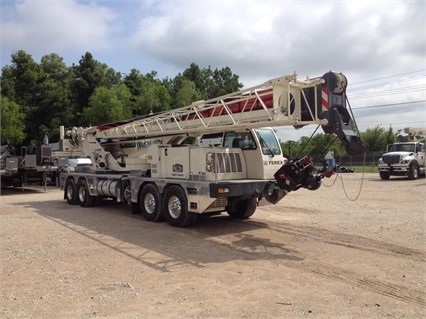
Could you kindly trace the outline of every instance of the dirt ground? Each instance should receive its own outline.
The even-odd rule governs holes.
[[[141,215],[132,215],[129,208],[110,202],[91,209],[68,205],[57,188],[2,189],[0,221],[0,318],[422,318],[426,317],[425,282],[426,277],[425,210],[426,179],[410,181],[405,178],[392,178],[388,181],[380,181],[378,174],[340,174],[326,180],[318,191],[301,190],[291,193],[275,206],[262,204],[249,221],[231,220],[226,214],[209,218],[200,218],[194,226],[184,229],[174,228],[165,223],[146,222]]]

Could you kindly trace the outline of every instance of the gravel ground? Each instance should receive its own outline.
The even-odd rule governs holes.
[[[182,229],[174,228],[165,223],[146,222],[141,215],[131,215],[130,209],[109,201],[98,207],[83,208],[66,204],[61,190],[55,188],[3,189],[1,197],[0,250],[0,318],[374,318],[426,318],[425,279],[425,209],[426,179],[410,181],[405,178],[392,178],[388,181],[381,181],[377,174],[339,174],[323,181],[323,186],[317,191],[300,190],[290,194],[277,205],[261,205],[249,221],[235,221],[224,215],[199,219],[193,227]]]

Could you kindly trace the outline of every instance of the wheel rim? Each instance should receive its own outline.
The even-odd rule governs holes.
[[[79,198],[80,202],[84,202],[86,198],[86,193],[85,186],[84,188],[83,186],[79,188]]]
[[[179,218],[180,214],[181,214],[182,206],[180,201],[178,197],[176,196],[171,196],[168,202],[168,210],[170,214],[170,216],[174,218],[175,219]]]
[[[70,200],[72,200],[74,196],[74,191],[72,185],[68,185],[67,190],[67,198]]]
[[[124,197],[127,203],[130,204],[131,202],[131,194],[132,196],[130,186],[127,186],[125,189],[124,193]]]
[[[147,193],[144,199],[144,205],[145,209],[148,214],[152,214],[155,212],[156,206],[155,199],[152,193]]]
[[[413,170],[413,175],[416,179],[418,176],[418,171],[417,167],[414,167]]]

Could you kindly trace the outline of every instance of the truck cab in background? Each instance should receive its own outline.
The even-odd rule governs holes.
[[[409,180],[414,180],[420,177],[425,177],[425,144],[417,139],[420,137],[425,136],[426,129],[418,128],[405,128],[404,132],[408,134],[410,141],[395,143],[387,146],[386,153],[382,155],[378,162],[378,166],[379,174],[382,180],[388,180],[392,176],[407,176]]]
[[[379,160],[378,167],[380,176],[382,180],[388,180],[392,176],[406,176],[411,180],[417,179],[421,176],[425,177],[425,154],[424,143],[416,142],[406,142],[402,143],[395,143],[387,147],[387,151]]]

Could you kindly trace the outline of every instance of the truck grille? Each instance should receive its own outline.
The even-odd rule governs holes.
[[[387,164],[396,164],[400,162],[400,155],[384,155],[382,158],[383,162]]]
[[[242,167],[240,155],[239,153],[216,153],[217,162],[217,173],[243,172],[242,171]]]
[[[208,209],[211,208],[222,207],[226,207],[228,203],[228,199],[225,197],[218,197],[213,203],[209,205]]]

